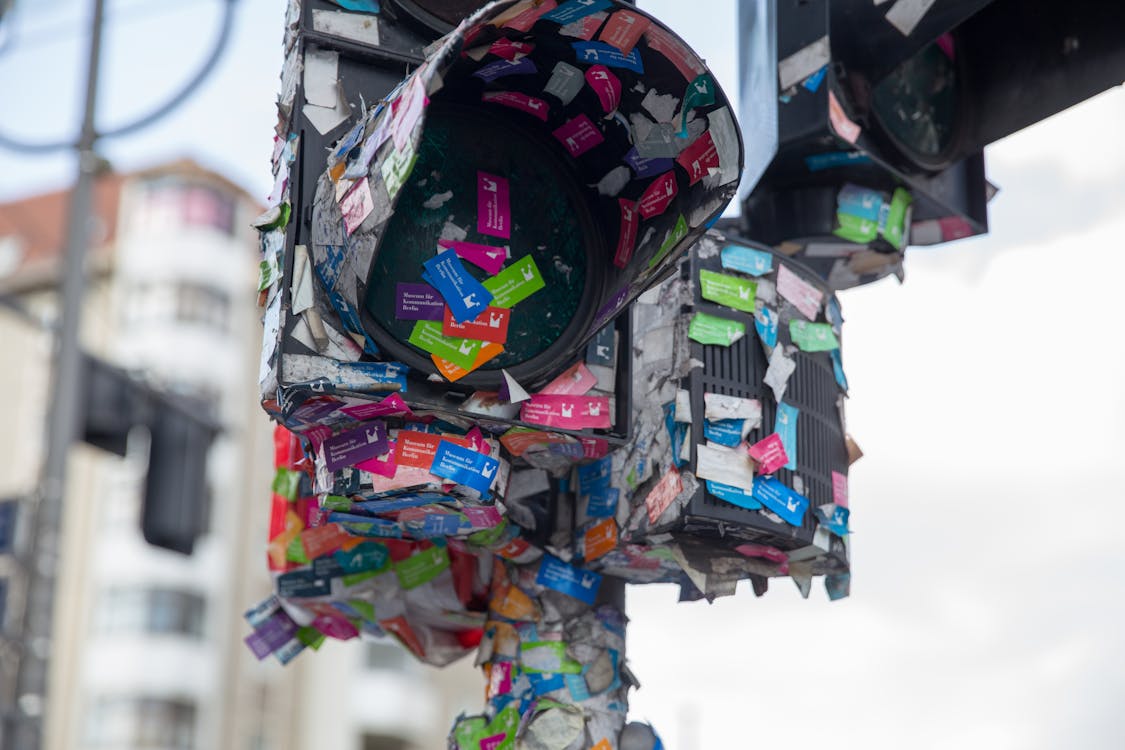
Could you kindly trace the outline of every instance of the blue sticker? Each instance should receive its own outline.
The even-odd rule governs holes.
[[[755,276],[760,276],[771,271],[773,264],[773,255],[768,252],[734,244],[728,244],[721,250],[721,264],[723,268]]]
[[[771,350],[776,346],[779,326],[779,317],[777,312],[767,307],[763,307],[755,313],[755,327],[760,340]]]
[[[827,74],[827,64],[805,79],[802,84],[804,88],[811,92],[817,91]]]
[[[839,536],[845,536],[849,534],[848,523],[850,513],[849,509],[844,507],[839,506],[832,504],[824,506],[818,506],[814,508],[814,514],[820,523],[830,531]]]
[[[579,20],[587,16],[610,7],[612,4],[611,0],[571,0],[560,5],[542,17],[543,20],[552,21],[564,26]]]
[[[582,674],[566,674],[564,678],[568,689],[574,702],[581,702],[589,700],[591,697],[585,678]]]
[[[603,42],[577,42],[572,44],[579,62],[592,65],[601,64],[610,67],[627,69],[639,74],[644,74],[644,68],[639,49],[635,48],[627,55],[623,55],[619,49]]]
[[[541,562],[536,579],[536,583],[584,602],[589,605],[593,605],[601,582],[602,576],[594,572],[573,567],[550,555],[544,555]]]
[[[450,249],[442,252],[424,263],[426,271],[423,276],[442,296],[448,306],[453,317],[459,323],[471,322],[486,308],[494,297],[483,285],[467,272],[454,250]]]
[[[354,11],[372,14],[379,14],[381,9],[379,0],[331,0],[333,2],[346,10]]]
[[[871,221],[878,221],[883,202],[882,197],[878,191],[860,187],[855,185],[848,184],[841,189],[837,197],[837,212],[854,216]]]
[[[535,694],[541,696],[566,686],[565,676],[561,673],[543,673],[525,672],[527,677]]]
[[[589,495],[597,490],[609,487],[612,464],[612,459],[609,455],[596,461],[578,467],[579,495]]]
[[[432,474],[442,477],[475,490],[482,494],[486,494],[495,478],[499,465],[499,461],[476,451],[442,440],[435,455],[430,470]]]
[[[821,170],[853,165],[870,163],[871,159],[868,155],[857,151],[839,151],[812,155],[805,158],[806,166],[810,172],[816,172]]]
[[[435,513],[425,515],[422,530],[422,535],[428,538],[443,536],[453,536],[460,533],[469,533],[472,529],[472,525],[467,519],[455,513],[447,514],[439,514]]]
[[[792,470],[797,468],[797,423],[800,412],[796,407],[779,401],[777,408],[774,431],[780,436],[789,460],[783,468]]]
[[[578,442],[574,443],[549,443],[547,447],[548,452],[554,455],[560,455],[569,457],[577,460],[581,460],[585,454],[583,445]]]
[[[673,464],[679,469],[685,462],[681,455],[684,442],[687,438],[689,425],[685,423],[678,423],[674,421],[675,405],[674,402],[664,405],[664,418],[666,430],[668,431],[671,443],[671,456]]]
[[[331,512],[328,519],[331,523],[339,523],[347,532],[365,536],[388,538],[400,538],[402,534],[401,529],[397,523],[384,519],[339,512]]]
[[[348,381],[349,386],[348,390],[361,390],[382,391],[387,390],[384,386],[397,385],[399,392],[407,392],[407,380],[406,375],[409,368],[405,364],[394,362],[342,362],[338,365],[340,370],[351,376]],[[366,389],[360,388],[353,384],[356,374],[370,383],[370,388]]]
[[[706,420],[704,424],[704,437],[708,440],[727,447],[737,447],[742,441],[742,430],[746,421],[742,419],[728,419],[726,420]]]
[[[830,351],[830,355],[832,360],[834,373],[836,381],[840,388],[847,393],[848,389],[848,382],[842,364],[841,350],[837,348]]]
[[[778,515],[786,522],[794,526],[801,526],[806,509],[810,506],[809,500],[774,477],[757,477],[754,482],[754,496],[767,508]]]
[[[455,498],[443,493],[421,493],[417,494],[398,495],[383,499],[362,501],[354,504],[355,507],[374,514],[395,512],[411,508],[438,503],[455,503]]]
[[[346,575],[383,569],[390,561],[389,551],[386,546],[378,542],[363,542],[348,550],[338,550],[333,553],[334,558]]]
[[[731,504],[751,510],[758,510],[763,506],[756,500],[751,493],[737,487],[716,482],[710,480],[706,480],[707,491],[715,497]]]
[[[618,505],[620,491],[616,488],[599,488],[588,496],[586,515],[592,518],[605,518],[614,516]]]
[[[307,598],[325,596],[330,593],[331,588],[329,579],[317,577],[313,569],[303,569],[282,574],[277,578],[276,585],[278,596],[285,598]]]
[[[662,174],[673,168],[674,159],[656,157],[648,158],[640,156],[638,149],[634,147],[625,155],[624,160],[632,169],[636,178],[640,179],[651,177]]]
[[[340,273],[346,253],[346,247],[335,245],[321,245],[326,258],[314,265],[321,281],[327,290],[333,290]]]
[[[530,57],[524,57],[518,60],[510,61],[503,59],[487,64],[476,71],[472,75],[488,82],[492,82],[500,78],[512,75],[526,75],[538,73],[537,68],[533,61]]]
[[[843,573],[826,575],[825,580],[826,591],[830,600],[834,601],[848,597],[850,593],[850,573]]]
[[[831,297],[826,306],[826,316],[829,323],[838,331],[841,329],[844,321],[842,315],[839,304],[835,297]]]

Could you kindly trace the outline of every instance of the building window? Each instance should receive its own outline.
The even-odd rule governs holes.
[[[126,696],[100,696],[91,703],[86,723],[86,746],[93,748],[130,748],[136,750],[193,750],[195,742],[196,707],[192,701]]]
[[[95,632],[106,634],[131,634],[144,633],[160,635],[181,635],[199,638],[203,635],[205,600],[200,594],[180,590],[157,588],[129,588],[119,587],[104,590],[100,597],[94,619]]]
[[[199,324],[223,331],[228,330],[231,301],[226,292],[204,284],[182,281],[174,282],[138,284],[127,291],[125,316],[127,324],[174,321],[178,323]]]
[[[148,184],[140,219],[152,229],[159,230],[181,227],[197,227],[213,229],[227,235],[234,235],[236,204],[234,196],[208,186],[186,183],[173,179],[158,180]]]
[[[365,642],[364,646],[366,650],[365,659],[365,665],[367,669],[375,671],[390,671],[401,672],[406,670],[409,665],[407,654],[405,649],[397,643]]]
[[[406,740],[399,737],[379,734],[364,734],[362,737],[362,750],[407,750],[409,746]]]

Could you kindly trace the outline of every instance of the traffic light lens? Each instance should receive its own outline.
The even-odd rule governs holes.
[[[941,169],[947,167],[956,139],[961,114],[958,107],[959,79],[950,46],[948,51],[935,42],[901,65],[873,88],[872,111],[885,132],[903,154],[926,169]]]

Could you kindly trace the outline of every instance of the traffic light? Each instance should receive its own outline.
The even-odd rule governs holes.
[[[143,487],[140,526],[145,539],[149,544],[185,554],[191,554],[196,540],[206,529],[209,508],[206,472],[207,453],[219,427],[209,416],[206,404],[189,398],[157,390],[132,378],[127,372],[91,355],[83,354],[85,416],[82,422],[82,439],[89,444],[125,457],[129,433],[136,427],[146,428],[149,434],[148,466]]]
[[[854,242],[892,255],[908,244],[934,244],[983,233],[988,230],[987,203],[993,189],[985,178],[982,147],[1110,87],[1125,79],[1125,5],[1089,0],[950,0],[874,3],[864,0],[740,0],[743,122],[750,158],[740,193],[743,203],[743,231],[752,238],[800,255],[826,278],[836,269],[836,288],[868,280],[864,266],[846,272],[837,262],[855,252]],[[876,216],[866,235],[849,235],[846,189],[875,205]],[[901,205],[911,198],[904,236],[882,237],[877,210],[890,211],[897,188]]]

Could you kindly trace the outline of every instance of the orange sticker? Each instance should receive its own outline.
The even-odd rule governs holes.
[[[311,560],[331,553],[340,548],[348,537],[337,524],[330,523],[323,526],[311,528],[301,532],[301,542],[307,557]]]
[[[613,750],[612,746],[607,738],[603,738],[603,739],[593,746],[591,750]]]
[[[284,519],[285,529],[270,540],[268,546],[268,552],[270,568],[274,570],[284,570],[287,566],[287,549],[292,542],[304,528],[304,523],[298,514],[290,509],[286,514]]]
[[[584,557],[587,563],[601,557],[615,549],[618,541],[618,528],[614,518],[607,518],[590,527],[584,534]]]
[[[420,659],[425,659],[425,649],[404,616],[398,616],[382,620],[378,623],[384,630],[393,634],[410,650]]]
[[[493,598],[490,604],[490,610],[507,619],[517,621],[533,621],[539,618],[539,610],[530,597],[515,585],[510,585],[502,591],[501,596]]]
[[[599,40],[618,48],[624,56],[628,56],[651,23],[647,18],[637,13],[626,10],[617,10],[611,17],[599,36]]]
[[[429,470],[432,465],[441,440],[445,440],[466,448],[472,448],[468,440],[457,436],[427,433],[410,430],[401,430],[396,436],[396,460],[399,466],[404,466]]]
[[[489,342],[484,344],[480,349],[471,369],[464,369],[447,360],[431,354],[431,359],[438,370],[447,380],[454,382],[480,367],[503,352],[503,345]]]
[[[574,438],[562,434],[543,431],[513,429],[501,436],[500,443],[514,456],[519,457],[532,448],[552,444],[565,444],[574,442]]]

